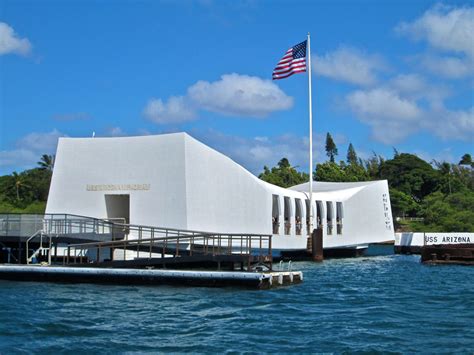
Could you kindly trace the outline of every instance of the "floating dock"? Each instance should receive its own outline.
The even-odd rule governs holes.
[[[292,271],[290,262],[286,271],[281,263],[278,270],[273,270],[272,243],[272,236],[255,234],[222,234],[118,223],[89,217],[59,214],[39,215],[10,215],[0,215],[0,279],[18,281],[118,284],[207,286],[212,287],[232,286],[259,289],[268,289],[273,287],[301,283],[304,275],[299,271]]]
[[[301,271],[241,272],[219,271],[179,270],[149,269],[112,269],[92,267],[33,266],[25,265],[0,265],[0,279],[4,280],[19,281],[76,283],[91,283],[129,285],[168,285],[191,286],[221,287],[230,286],[257,289],[269,289],[274,287],[297,284],[303,281],[303,275]]]

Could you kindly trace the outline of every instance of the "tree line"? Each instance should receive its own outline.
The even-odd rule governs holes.
[[[0,213],[44,213],[52,175],[54,160],[54,156],[44,154],[38,162],[37,167],[32,169],[26,170],[20,173],[14,172],[9,175],[0,176]]]
[[[403,231],[446,232],[474,232],[474,163],[470,154],[465,153],[458,164],[433,161],[429,163],[413,154],[400,153],[395,149],[392,159],[386,159],[375,153],[368,159],[362,159],[358,156],[352,143],[349,144],[345,160],[335,161],[338,154],[338,149],[331,135],[327,133],[325,147],[328,161],[317,164],[312,177],[317,181],[348,182],[379,180],[388,180],[394,222],[397,229]],[[300,172],[291,166],[287,158],[282,158],[275,167],[271,169],[264,165],[263,171],[258,177],[263,180],[282,187],[289,187],[309,181],[307,173]],[[411,221],[405,217],[416,217],[419,221]]]

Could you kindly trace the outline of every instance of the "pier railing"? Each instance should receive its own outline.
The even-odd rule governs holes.
[[[267,264],[271,269],[272,253],[271,235],[245,234],[226,234],[140,225],[134,225],[119,223],[115,220],[106,220],[70,214],[0,214],[0,241],[5,237],[23,238],[27,241],[34,242],[31,237],[37,234],[46,235],[50,238],[50,249],[47,253],[47,259],[56,261],[61,260],[64,264],[79,263],[99,263],[143,259],[164,259],[185,257],[189,259],[203,257],[210,259],[227,256],[233,257],[248,264],[262,263]],[[26,255],[27,261],[36,251],[30,252],[27,245]],[[39,246],[42,251],[46,248]]]
[[[241,262],[246,264],[249,269],[252,264],[266,264],[271,270],[272,264],[271,235],[235,234],[204,234],[172,235],[164,236],[154,233],[157,231],[151,230],[151,237],[135,239],[128,239],[105,242],[99,242],[72,244],[68,246],[66,256],[63,260],[65,265],[86,263],[91,264],[111,263],[118,261],[128,261],[151,260],[155,263],[161,264],[171,259],[175,260],[179,258],[192,262],[193,258],[197,260],[223,260]],[[218,258],[227,256],[229,258]]]

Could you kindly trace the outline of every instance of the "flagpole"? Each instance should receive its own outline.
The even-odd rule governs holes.
[[[310,200],[309,217],[310,215],[309,222],[309,228],[308,235],[311,235],[313,230],[313,192],[312,185],[313,179],[312,174],[313,170],[312,147],[312,93],[311,70],[311,62],[310,39],[310,34],[308,31],[307,40],[307,53],[308,75],[309,99],[309,196]]]

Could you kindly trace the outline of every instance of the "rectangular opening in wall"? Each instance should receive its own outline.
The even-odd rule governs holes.
[[[107,218],[115,222],[119,223],[130,224],[130,194],[106,194],[105,199]]]
[[[323,221],[325,216],[324,212],[323,203],[322,201],[316,201],[317,213],[317,228],[322,228],[323,225]]]
[[[336,218],[337,234],[342,234],[343,220],[344,215],[343,212],[343,206],[342,202],[336,202]]]
[[[279,223],[280,209],[279,199],[278,195],[272,195],[272,233],[275,234],[279,234],[279,227],[280,221]]]
[[[327,234],[330,235],[333,233],[333,218],[334,220],[333,211],[333,204],[331,201],[327,201],[326,204],[326,213],[327,219],[326,217],[327,225]]]
[[[302,204],[301,199],[296,198],[295,201],[295,223],[296,235],[301,235],[302,233]]]
[[[285,196],[284,199],[284,216],[285,230],[285,234],[288,235],[290,234],[291,228],[291,209],[290,198]]]

